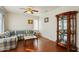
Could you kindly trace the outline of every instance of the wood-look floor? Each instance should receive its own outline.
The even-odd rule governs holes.
[[[11,50],[5,51],[3,52],[66,52],[66,50],[65,49],[61,47],[56,45],[56,43],[50,40],[43,38],[39,38],[38,41],[38,47],[37,44],[37,40],[29,40],[27,44],[26,45],[25,47],[24,45],[24,41],[22,40],[23,41],[18,41],[18,44],[16,48]]]

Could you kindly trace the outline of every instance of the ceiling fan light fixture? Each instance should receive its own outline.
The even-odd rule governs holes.
[[[31,11],[27,11],[28,14],[31,14]]]
[[[33,12],[38,12],[38,10],[34,10],[31,8],[20,8],[25,10],[24,13],[33,14],[35,13]]]

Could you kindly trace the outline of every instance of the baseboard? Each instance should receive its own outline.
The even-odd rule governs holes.
[[[41,37],[47,40],[49,40],[56,43],[56,41],[52,40],[49,39],[49,38],[42,36]]]

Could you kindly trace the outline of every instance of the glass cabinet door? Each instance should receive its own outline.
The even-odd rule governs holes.
[[[59,43],[62,43],[65,47],[67,40],[67,16],[60,16],[59,21]]]
[[[75,17],[76,16],[72,15],[70,17],[71,23],[70,21],[71,27],[71,48],[75,48],[75,28],[76,30],[75,25],[75,19],[74,21]]]

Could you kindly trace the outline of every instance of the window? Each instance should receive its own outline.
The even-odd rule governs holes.
[[[34,30],[39,30],[39,25],[38,20],[34,20]]]
[[[4,32],[3,31],[3,25],[2,14],[0,14],[0,33]]]

